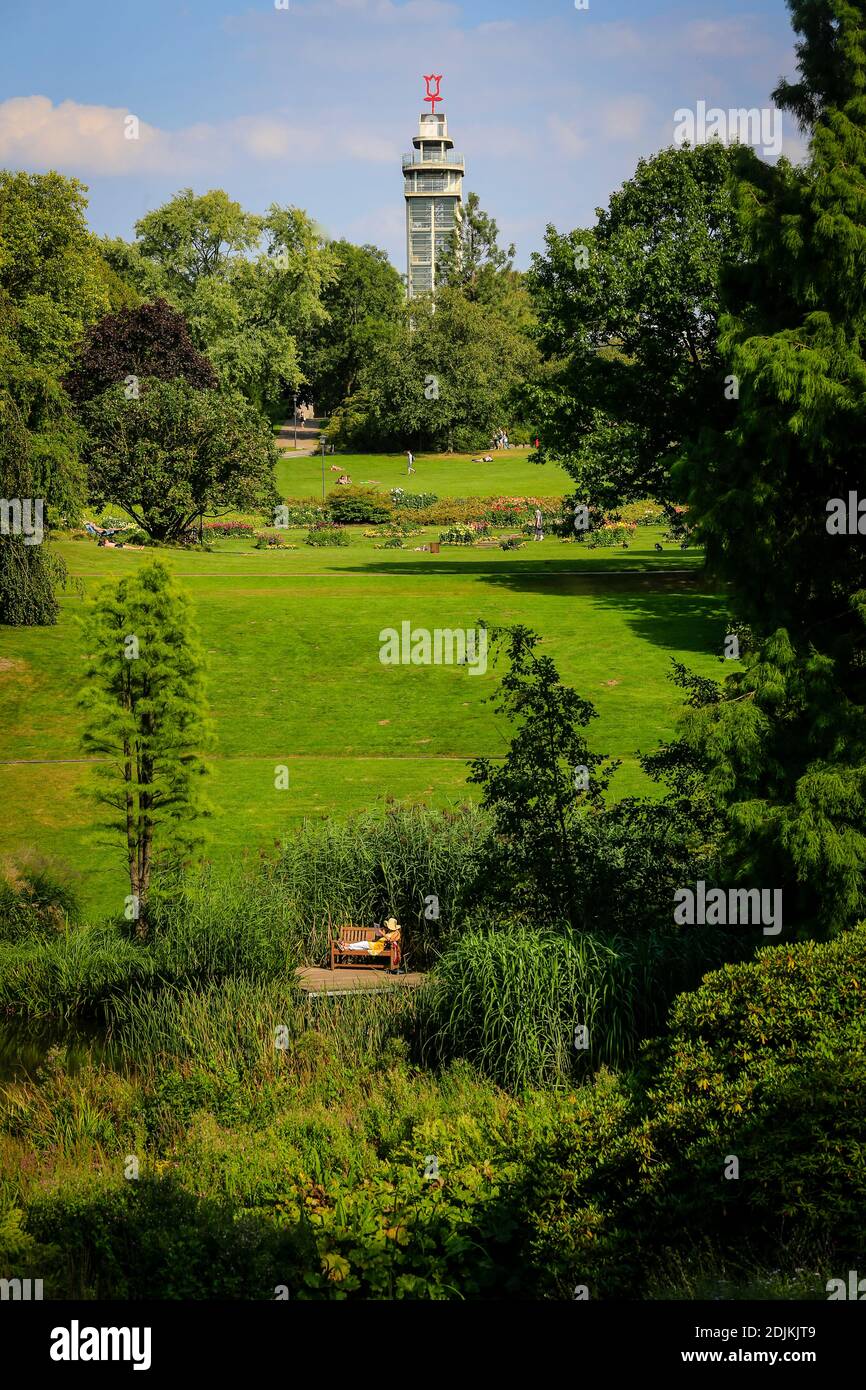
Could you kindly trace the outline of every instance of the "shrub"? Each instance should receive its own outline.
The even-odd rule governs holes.
[[[464,545],[472,545],[476,538],[476,532],[471,525],[456,523],[445,531],[440,533],[439,538],[440,543]]]
[[[69,923],[78,921],[79,906],[76,894],[67,876],[39,860],[16,865],[9,865],[0,874],[0,941],[13,942],[28,938],[51,939]]]
[[[586,543],[589,548],[604,548],[622,544],[634,538],[636,527],[635,523],[629,523],[605,520],[602,524],[587,534]]]
[[[284,544],[284,537],[281,531],[273,528],[264,528],[255,532],[256,536],[255,548],[259,549],[276,548],[281,548]]]
[[[660,504],[648,500],[625,504],[619,508],[616,515],[618,519],[627,524],[633,524],[637,526],[648,526],[664,524],[666,517],[664,509]]]
[[[349,546],[349,537],[345,532],[333,527],[321,527],[310,530],[305,538],[305,544],[320,547]]]
[[[392,508],[373,488],[345,487],[329,497],[329,508],[331,517],[334,522],[341,525],[362,523],[375,524],[386,522],[392,517]]]
[[[587,1276],[601,1295],[640,1296],[650,1269],[675,1256],[697,1255],[703,1243],[736,1266],[747,1255],[753,1262],[824,1269],[826,1278],[841,1276],[866,1248],[866,1023],[862,982],[866,976],[866,929],[862,926],[827,944],[807,943],[766,947],[748,964],[729,965],[707,976],[700,988],[677,998],[671,1011],[669,1036],[645,1049],[643,1094],[628,1107],[627,1121],[610,1126],[604,1143],[593,1134],[594,1098],[575,1110],[574,1123],[562,1127],[531,1178],[535,1201],[533,1257],[551,1272],[549,1287],[564,1293],[575,1277]],[[739,1177],[726,1179],[732,1157],[738,1161]]]
[[[523,547],[525,543],[517,536],[510,536],[500,542],[500,548],[506,551],[510,551],[519,549]]]

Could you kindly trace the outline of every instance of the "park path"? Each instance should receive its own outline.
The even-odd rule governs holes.
[[[291,419],[284,422],[277,432],[275,439],[278,448],[294,457],[310,456],[318,452],[322,421],[313,417],[297,424],[297,448],[294,447],[295,427]]]

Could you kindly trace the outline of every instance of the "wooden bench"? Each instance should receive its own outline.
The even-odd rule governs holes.
[[[367,951],[354,952],[340,949],[338,942],[343,940],[350,945],[356,941],[373,940],[373,928],[354,926],[347,926],[340,929],[331,941],[331,969],[347,968],[356,969],[396,969],[400,962],[401,955],[399,941],[386,943],[383,951],[379,954],[373,955]]]

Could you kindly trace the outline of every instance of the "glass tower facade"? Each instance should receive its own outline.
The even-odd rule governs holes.
[[[420,115],[418,133],[413,139],[414,150],[402,157],[407,233],[407,291],[409,299],[435,290],[437,262],[447,248],[451,234],[461,214],[462,200],[462,184],[465,170],[463,156],[453,152],[453,142],[448,136],[445,113],[424,112]]]

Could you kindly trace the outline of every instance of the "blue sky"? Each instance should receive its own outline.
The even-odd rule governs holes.
[[[594,221],[594,211],[632,173],[637,159],[673,142],[674,112],[683,106],[766,107],[778,78],[794,71],[793,37],[784,0],[589,0],[589,9],[577,11],[573,0],[292,0],[278,11],[273,0],[185,0],[77,0],[0,0],[0,166],[72,173],[89,185],[91,225],[99,232],[131,237],[136,219],[183,187],[224,188],[250,210],[262,211],[272,202],[302,206],[333,236],[380,245],[405,271],[401,153],[410,148],[424,94],[423,73],[440,72],[451,136],[467,161],[467,183],[499,223],[503,240],[516,242],[518,266],[541,247],[547,222],[565,230]],[[803,144],[786,116],[784,152],[799,159]],[[124,139],[124,118],[132,113],[141,121],[138,141]]]

